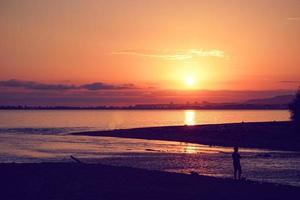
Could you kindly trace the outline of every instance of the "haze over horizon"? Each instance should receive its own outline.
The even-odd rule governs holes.
[[[24,1],[4,0],[0,2],[0,105],[66,105],[83,106],[112,105],[130,105],[142,103],[181,103],[189,101],[233,102],[293,94],[300,84],[300,0],[256,0],[252,1],[240,0],[225,1],[217,0],[185,0],[155,0],[151,1],[129,0],[93,1],[67,0]]]

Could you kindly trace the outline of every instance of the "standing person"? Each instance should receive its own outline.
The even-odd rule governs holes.
[[[241,157],[238,151],[239,150],[238,146],[235,146],[234,149],[234,153],[233,151],[232,156],[234,171],[234,179],[238,179],[236,178],[240,179],[241,177],[242,171],[240,161]]]

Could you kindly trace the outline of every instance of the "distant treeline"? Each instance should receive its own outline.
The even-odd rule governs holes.
[[[211,109],[209,110],[218,109],[232,109],[251,110],[256,109],[267,110],[271,110],[278,109],[276,110],[288,109],[288,105],[284,104],[274,104],[269,105],[253,104],[215,104],[197,105],[193,104],[189,105],[185,104],[142,104],[144,105],[122,106],[89,106],[85,107],[71,106],[30,106],[26,105],[10,106],[0,106],[0,110],[177,110],[196,109],[194,110],[201,109]]]

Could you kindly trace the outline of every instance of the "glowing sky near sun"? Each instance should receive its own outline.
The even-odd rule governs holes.
[[[97,83],[88,89],[119,88],[125,85],[132,85],[136,88],[143,89],[143,94],[150,88],[160,90],[293,90],[300,84],[300,0],[231,0],[227,1],[219,0],[102,0],[97,1],[65,0],[47,0],[43,1],[27,0],[22,1],[12,0],[1,0],[0,8],[0,81],[8,81],[12,79],[47,84],[64,84],[73,85],[81,91],[85,88],[79,86]],[[1,83],[0,90],[15,90],[11,85]],[[22,89],[36,90],[28,85]]]

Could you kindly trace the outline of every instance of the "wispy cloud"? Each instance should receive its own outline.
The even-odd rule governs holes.
[[[27,81],[14,79],[10,79],[12,80],[0,81],[0,86],[5,87],[23,88],[37,90],[65,90],[76,89],[77,87],[73,85],[65,84],[48,84],[31,81]]]
[[[280,83],[293,84],[300,84],[300,81],[288,80],[284,81],[280,81]]]
[[[292,21],[299,21],[300,19],[300,17],[288,17],[287,20]]]
[[[32,90],[51,90],[56,91],[71,90],[79,90],[83,89],[92,91],[101,90],[119,90],[134,89],[138,89],[135,85],[131,84],[109,84],[101,82],[97,82],[80,85],[66,84],[52,84],[36,82],[32,81],[28,81],[13,79],[10,80],[0,81],[0,87],[21,88]]]
[[[216,57],[221,58],[225,57],[225,53],[223,51],[216,49],[209,50],[197,49],[190,49],[186,50],[179,50],[175,51],[171,50],[132,50],[116,51],[111,54],[118,55],[128,55],[135,56],[148,57],[164,59],[171,60],[185,60],[194,58],[199,57]]]

